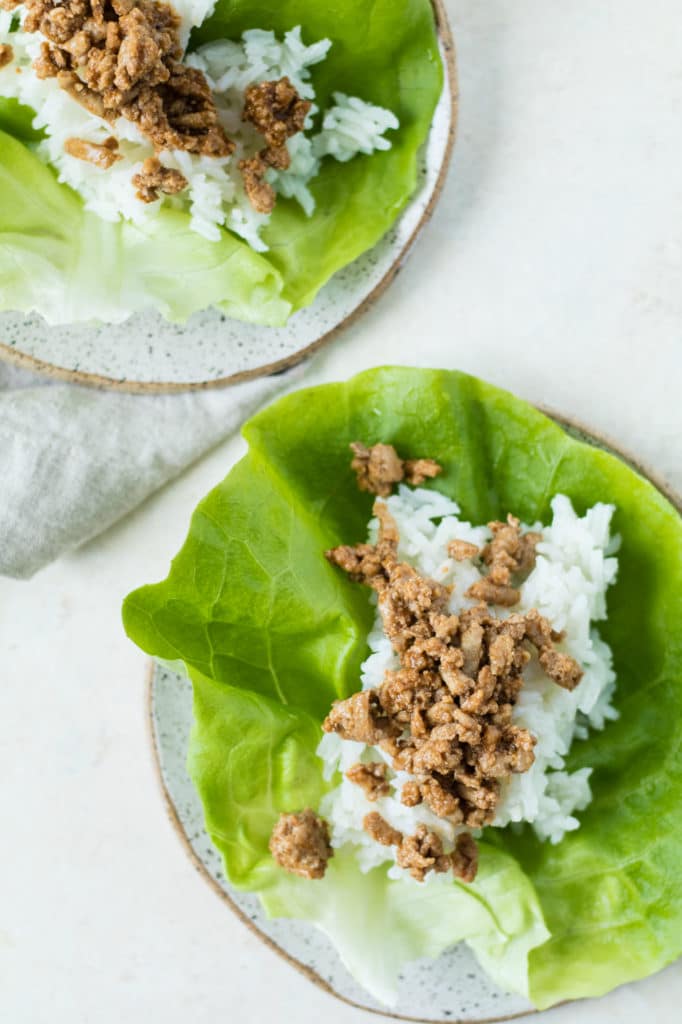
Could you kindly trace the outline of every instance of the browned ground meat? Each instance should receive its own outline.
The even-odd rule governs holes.
[[[8,65],[12,62],[14,55],[13,48],[8,44],[0,44],[0,69]]]
[[[391,756],[394,769],[409,773],[414,778],[403,788],[402,801],[409,807],[425,801],[436,814],[472,829],[491,823],[500,800],[500,782],[513,774],[526,772],[533,764],[535,737],[512,722],[513,710],[523,684],[523,671],[531,656],[529,644],[535,645],[546,673],[560,685],[571,689],[583,675],[576,661],[553,646],[560,637],[537,611],[500,620],[484,602],[457,615],[447,614],[450,590],[397,559],[398,529],[385,504],[377,500],[374,511],[380,522],[377,544],[340,547],[326,553],[330,561],[376,592],[383,626],[400,661],[400,669],[387,672],[380,688],[362,691],[334,705],[323,725],[325,731],[338,733],[342,738],[382,747]],[[491,583],[494,587],[508,588],[512,573],[527,571],[534,556],[536,537],[528,542],[519,534],[518,521],[510,519],[506,527],[500,528],[483,556],[488,564],[510,572],[507,582]],[[429,870],[443,870],[443,852],[426,832],[401,841],[398,861],[417,877]],[[463,837],[448,862],[457,876],[469,881],[475,876],[477,860],[474,840]],[[372,834],[379,828],[378,815],[366,818],[365,829]],[[399,845],[394,835],[388,845]],[[494,554],[488,549],[497,542]]]
[[[460,816],[459,801],[457,797],[442,786],[437,777],[428,777],[420,785],[420,794],[422,799],[438,817],[449,817],[456,818]]]
[[[277,81],[265,82],[249,87],[246,92],[243,120],[252,123],[258,132],[262,134],[267,144],[256,156],[241,161],[239,167],[242,173],[245,190],[251,204],[257,212],[264,214],[271,213],[276,204],[276,191],[264,178],[270,168],[281,171],[289,169],[291,160],[286,141],[303,130],[312,103],[301,98],[289,79],[285,77]]]
[[[34,65],[38,78],[55,77],[59,85],[75,100],[95,115],[112,122],[121,116],[135,123],[159,151],[176,149],[209,156],[227,156],[235,150],[220,123],[213,96],[203,73],[182,63],[182,48],[179,34],[180,18],[170,4],[147,0],[26,0],[25,32],[41,32],[46,40]]]
[[[404,461],[404,474],[405,482],[411,486],[417,487],[424,483],[428,479],[434,478],[440,474],[442,470],[441,466],[433,460],[429,459],[417,459]]]
[[[453,540],[447,545],[447,550],[450,557],[457,561],[463,561],[475,558],[480,554],[479,548],[475,544],[460,540]]]
[[[425,825],[420,824],[415,834],[403,838],[396,852],[396,863],[401,867],[409,871],[414,879],[421,882],[430,871],[441,873],[447,872],[452,866],[451,858],[444,853],[441,839],[438,835],[428,830]]]
[[[133,176],[132,181],[137,190],[137,198],[146,203],[150,203],[159,199],[161,193],[169,195],[178,194],[186,188],[188,183],[186,178],[177,170],[164,167],[157,158],[148,158],[144,162],[140,173]]]
[[[66,153],[77,159],[89,162],[102,169],[108,169],[121,158],[117,151],[119,145],[118,140],[110,136],[103,144],[96,144],[80,138],[68,138],[64,144],[64,149]]]
[[[416,486],[422,483],[428,478],[433,478],[441,472],[441,467],[431,459],[402,460],[392,445],[377,444],[369,448],[360,442],[354,442],[350,446],[354,456],[350,466],[356,472],[359,489],[383,497],[390,495],[394,485],[405,480],[408,484]]]
[[[371,812],[363,818],[363,828],[374,841],[386,846],[399,845],[402,841],[403,837],[401,832],[395,829],[377,812]]]
[[[269,845],[271,853],[278,864],[289,872],[308,879],[321,879],[325,874],[328,861],[334,854],[329,840],[329,830],[326,822],[308,808],[302,812],[295,814],[282,814],[272,833]]]
[[[559,685],[568,690],[573,690],[582,679],[583,671],[573,658],[566,654],[556,650],[549,645],[540,650],[539,661],[548,676]]]
[[[409,871],[414,879],[421,882],[430,871],[442,873],[452,870],[455,876],[467,882],[473,881],[476,875],[478,860],[478,850],[475,842],[469,834],[462,834],[458,837],[452,854],[445,854],[441,838],[421,823],[414,835],[405,836],[398,830],[394,828],[377,812],[372,812],[363,818],[363,828],[373,840],[383,845],[396,847],[396,864]]]
[[[242,175],[245,191],[252,206],[259,214],[270,214],[276,205],[276,193],[273,187],[264,180],[268,167],[262,156],[259,154],[251,158],[240,161],[239,166]]]
[[[507,607],[515,606],[520,600],[520,591],[508,585],[495,583],[488,576],[471,585],[466,592],[467,597],[490,604]]]
[[[467,884],[475,879],[478,867],[478,847],[472,836],[467,833],[463,833],[458,836],[452,858],[453,873]]]
[[[266,172],[270,169],[285,170],[290,166],[290,155],[286,145],[278,148],[272,147],[267,147],[253,157],[240,161],[239,168],[242,173],[245,190],[253,208],[259,213],[266,214],[271,213],[276,204],[276,191],[265,179]]]
[[[423,800],[419,784],[415,781],[408,781],[403,785],[401,795],[401,802],[406,806],[411,807],[419,805]]]
[[[281,147],[267,147],[261,151],[260,156],[266,167],[281,171],[286,170],[290,167],[291,159],[289,152],[286,146]]]
[[[288,77],[275,81],[267,81],[249,87],[246,92],[243,119],[251,123],[264,138],[268,146],[277,149],[284,147],[287,140],[302,131],[311,106],[310,102],[302,99]]]
[[[490,604],[508,607],[514,606],[520,599],[520,591],[513,583],[513,577],[519,578],[528,574],[535,565],[535,549],[541,535],[531,532],[522,534],[519,520],[509,514],[506,523],[495,521],[487,524],[493,533],[493,540],[482,550],[482,557],[488,568],[488,575],[471,586],[466,593],[467,597]],[[447,548],[453,557],[458,557],[452,552],[460,542],[455,541]]]
[[[335,703],[326,719],[327,731],[337,732],[343,739],[353,739],[371,746],[398,734],[397,727],[391,724],[387,715],[383,712],[376,693],[372,691],[360,691],[346,700]]]
[[[495,584],[510,584],[512,574],[528,574],[535,564],[535,549],[541,535],[531,532],[522,535],[519,520],[510,514],[507,518],[506,523],[495,521],[488,524],[494,536],[483,552],[483,559],[489,567],[489,577]]]
[[[372,802],[390,793],[390,787],[386,780],[386,764],[382,762],[375,762],[367,764],[359,763],[351,767],[346,773],[348,779],[358,785],[363,789],[368,800]]]

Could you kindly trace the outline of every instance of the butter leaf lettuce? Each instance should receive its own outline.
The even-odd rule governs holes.
[[[405,457],[434,456],[445,468],[435,485],[460,503],[465,518],[481,523],[513,511],[527,521],[548,520],[552,495],[568,493],[580,515],[598,500],[616,504],[615,528],[622,536],[618,582],[609,593],[609,618],[601,629],[615,656],[619,720],[574,746],[568,768],[592,767],[593,803],[580,815],[581,827],[556,846],[540,843],[531,831],[486,830],[479,887],[498,872],[504,880],[486,892],[453,884],[451,897],[481,962],[502,985],[527,992],[540,1008],[575,997],[596,995],[655,971],[682,954],[682,634],[682,529],[678,514],[657,490],[617,458],[575,440],[541,413],[505,392],[461,373],[388,367],[286,397],[252,419],[244,429],[250,452],[195,511],[188,537],[165,582],[137,590],[124,603],[124,624],[131,638],[153,657],[184,662],[195,685],[196,722],[188,764],[207,811],[207,825],[233,883],[259,891],[270,912],[309,917],[328,929],[353,867],[340,857],[327,887],[287,880],[268,857],[267,838],[279,811],[317,804],[324,788],[313,753],[320,723],[332,700],[355,691],[373,616],[367,593],[333,570],[321,556],[325,547],[364,538],[373,499],[359,492],[349,465],[348,443],[355,440],[392,442]],[[456,923],[446,937],[425,889],[395,890],[369,876],[350,884],[362,922],[362,900],[381,900],[391,918],[409,904],[406,945],[395,955],[427,955],[463,934]],[[391,985],[365,949],[364,984],[387,997]],[[252,750],[230,767],[232,747],[244,733],[253,737]],[[350,918],[333,937],[348,959],[343,934]],[[478,915],[467,899],[484,903]],[[206,687],[214,698],[206,715]]]
[[[528,952],[549,936],[530,882],[513,858],[482,843],[480,847],[481,865],[477,880],[471,887],[455,881],[443,884],[428,884],[419,888],[409,879],[390,880],[381,866],[363,875],[349,847],[336,852],[319,887],[282,871],[274,884],[261,891],[261,901],[269,916],[305,919],[315,924],[330,938],[351,975],[379,1001],[390,1006],[396,1001],[398,975],[403,965],[422,957],[435,957],[461,940],[467,940],[502,988],[515,989],[527,996]]]
[[[317,806],[329,784],[322,779],[322,765],[315,752],[321,736],[320,718],[276,699],[208,678],[192,670],[194,722],[189,753],[189,770],[203,801],[207,831],[224,858],[227,875],[234,887],[258,892],[266,912],[272,917],[290,917],[312,921],[329,936],[349,970],[380,1002],[394,1002],[401,965],[420,957],[437,955],[463,938],[469,940],[485,963],[490,960],[494,974],[504,986],[526,989],[528,951],[548,937],[532,886],[513,857],[498,849],[481,846],[481,870],[473,887],[456,882],[419,887],[407,880],[390,880],[382,867],[363,875],[349,850],[339,851],[330,862],[324,879],[313,883],[283,872],[268,854],[268,839],[279,814]]]
[[[312,302],[319,290],[334,273],[377,243],[406,205],[417,184],[417,152],[426,139],[444,80],[430,0],[348,0],[332,5],[303,0],[219,0],[214,14],[193,37],[193,46],[220,38],[237,38],[248,28],[272,29],[281,34],[301,23],[306,41],[329,37],[334,45],[326,61],[311,70],[323,105],[337,89],[393,109],[401,122],[400,130],[391,133],[392,150],[358,158],[345,165],[327,159],[313,187],[318,209],[309,219],[293,200],[280,199],[265,236],[271,251],[260,256],[227,230],[215,244],[189,230],[189,216],[166,209],[144,230],[125,224],[110,224],[85,211],[79,198],[49,173],[33,153],[36,137],[26,108],[0,97],[0,308],[39,312],[53,323],[96,319],[120,321],[136,310],[153,307],[170,320],[184,320],[193,312],[215,305],[232,318],[273,326],[284,324],[294,311]],[[41,209],[32,210],[30,199],[36,193]],[[23,204],[23,217],[17,217],[16,200]]]
[[[231,317],[277,324],[292,308],[282,297],[283,282],[276,268],[225,231],[220,241],[212,244],[189,229],[189,217],[176,211],[167,211],[143,228],[127,222],[110,223],[85,210],[79,197],[70,188],[59,184],[53,173],[27,147],[0,130],[0,309],[37,310],[50,322],[67,322],[87,319],[119,322],[135,311],[152,306],[169,319],[182,320],[197,309],[215,305]]]
[[[23,142],[29,143],[41,141],[42,133],[34,129],[32,123],[36,113],[30,108],[20,104],[17,100],[0,97],[0,130],[12,135],[17,139]]]

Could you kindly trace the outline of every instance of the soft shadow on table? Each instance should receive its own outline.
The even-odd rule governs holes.
[[[477,213],[477,205],[485,191],[498,157],[499,127],[504,114],[504,85],[506,26],[502,17],[497,13],[498,3],[481,4],[479,0],[449,0],[447,7],[450,18],[457,56],[459,87],[459,110],[458,129],[452,168],[443,197],[443,205],[436,213],[436,221],[447,221],[447,232],[443,235],[449,242]]]
[[[381,332],[397,291],[406,286],[415,294],[425,294],[435,266],[456,260],[456,250],[479,218],[480,207],[500,159],[500,127],[504,120],[505,56],[507,29],[505,18],[500,13],[500,0],[484,4],[477,0],[447,0],[446,5],[454,40],[459,94],[456,138],[451,166],[442,192],[431,219],[418,239],[409,258],[400,271],[398,281],[366,312],[361,321],[353,324],[345,331],[341,343],[349,346],[359,336],[370,337]]]
[[[459,99],[456,140],[450,171],[438,204],[406,267],[400,272],[409,278],[409,288],[420,292],[431,277],[433,265],[451,260],[460,240],[478,219],[480,205],[499,159],[500,126],[504,117],[506,22],[500,12],[499,0],[484,4],[477,0],[449,0],[446,4],[453,35],[457,65]],[[367,323],[377,322],[391,297],[391,289],[366,316]],[[346,334],[352,337],[358,327]]]
[[[210,418],[220,425],[219,429],[207,434],[191,459],[186,460],[156,486],[148,488],[146,493],[139,501],[131,502],[127,509],[95,535],[68,552],[75,564],[79,559],[86,565],[94,552],[115,545],[119,536],[135,529],[144,522],[153,504],[164,501],[170,487],[184,486],[177,481],[189,471],[211,463],[217,452],[219,457],[208,483],[195,483],[195,477],[186,482],[187,504],[186,516],[164,525],[165,540],[164,545],[169,559],[185,538],[193,509],[211,488],[218,485],[231,468],[234,460],[239,457],[243,443],[238,440],[244,422],[259,409],[283,394],[300,386],[309,367],[314,363],[314,358],[277,374],[233,387],[168,396],[124,396],[136,403],[145,402],[154,406],[166,402],[176,403],[183,400],[192,405],[199,402],[215,409]],[[226,445],[232,441],[237,441],[232,457],[220,457]],[[250,394],[232,409],[230,401],[231,396],[244,395],[247,388]]]

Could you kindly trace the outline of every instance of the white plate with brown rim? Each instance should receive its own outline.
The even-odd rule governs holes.
[[[270,328],[233,321],[213,308],[196,314],[184,324],[171,324],[156,313],[137,314],[120,325],[49,326],[40,316],[7,312],[0,313],[0,358],[59,379],[97,387],[144,393],[159,393],[218,387],[257,377],[282,372],[313,353],[351,324],[382,295],[403,265],[423,227],[430,219],[443,187],[452,154],[457,116],[457,80],[453,41],[442,0],[432,0],[446,79],[427,142],[420,154],[418,187],[403,214],[376,246],[332,277],[311,306],[296,313],[284,328]]]
[[[525,998],[500,990],[493,984],[466,946],[462,943],[433,960],[423,959],[409,965],[400,975],[398,1003],[392,1010],[378,1004],[349,974],[328,938],[311,923],[286,919],[268,920],[256,895],[235,891],[226,880],[220,855],[213,846],[204,826],[203,809],[185,767],[192,719],[192,689],[189,680],[163,666],[149,662],[146,697],[151,743],[155,766],[165,806],[175,830],[192,863],[218,896],[272,949],[319,986],[341,1000],[371,1012],[384,1014],[394,1019],[445,1024],[484,1024],[523,1017],[536,1011]],[[652,472],[608,440],[551,411],[543,410],[572,436],[615,455],[653,483],[682,513],[682,498],[668,489]]]

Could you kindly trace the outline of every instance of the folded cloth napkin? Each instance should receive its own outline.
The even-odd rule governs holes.
[[[0,574],[26,579],[53,560],[99,534],[226,437],[233,433],[254,410],[291,382],[291,375],[256,380],[220,390],[149,396],[100,391],[54,382],[17,368],[0,363]]]

